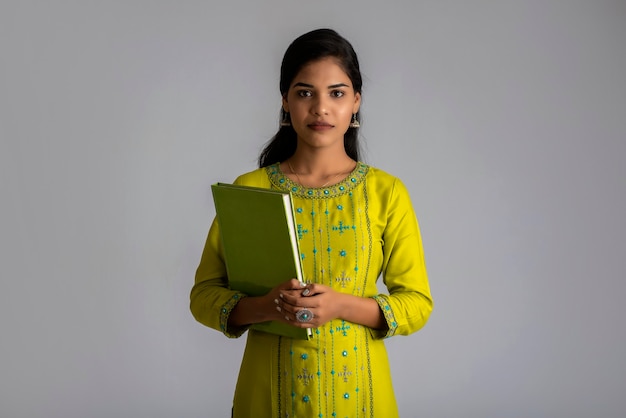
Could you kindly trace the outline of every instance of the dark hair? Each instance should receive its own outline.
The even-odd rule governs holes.
[[[290,84],[301,69],[308,63],[329,57],[336,58],[339,65],[351,80],[355,93],[361,93],[362,85],[362,80],[357,56],[351,44],[334,30],[328,29],[318,29],[300,36],[291,43],[287,49],[282,61],[280,79],[280,91],[283,96],[287,94]],[[265,167],[277,162],[285,161],[294,154],[297,144],[297,134],[291,126],[281,126],[275,136],[270,140],[262,151],[259,158],[259,167]],[[355,161],[359,161],[358,128],[349,128],[344,136],[344,146],[347,154]],[[281,106],[280,117],[281,121],[289,117]],[[357,121],[359,118],[359,113],[357,113]]]

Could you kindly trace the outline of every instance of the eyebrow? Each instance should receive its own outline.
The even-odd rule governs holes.
[[[297,87],[314,88],[314,86],[312,85],[301,82],[299,82],[295,84],[294,83],[293,87]],[[342,87],[349,87],[347,84],[343,83],[339,83],[337,84],[330,85],[329,84],[328,89],[332,89]]]

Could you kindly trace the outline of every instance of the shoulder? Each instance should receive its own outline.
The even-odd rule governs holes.
[[[389,193],[396,192],[406,193],[406,188],[401,180],[396,176],[376,167],[368,166],[368,169],[366,179],[370,186],[374,186],[377,193],[384,191],[388,191]]]
[[[368,165],[368,171],[367,173],[369,178],[379,181],[387,183],[392,183],[399,180],[397,177],[379,168],[372,166]]]
[[[266,168],[259,168],[254,170],[240,175],[235,179],[234,184],[258,187],[269,187],[270,185],[268,177]]]
[[[407,188],[400,178],[383,170],[371,166],[368,172],[366,185],[367,189],[366,194],[375,207],[379,207],[382,212],[390,219],[415,219],[415,214],[411,197]],[[406,217],[409,213],[411,215]]]

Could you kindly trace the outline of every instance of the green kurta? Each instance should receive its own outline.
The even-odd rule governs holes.
[[[242,175],[234,183],[290,191],[293,195],[302,265],[305,281],[324,284],[339,292],[376,299],[386,319],[388,329],[379,332],[338,318],[314,330],[313,338],[308,341],[285,338],[256,331],[249,331],[234,398],[233,417],[238,418],[380,417],[391,418],[398,415],[383,338],[414,333],[426,323],[433,306],[431,298],[417,220],[407,191],[400,180],[378,169],[358,163],[354,171],[340,183],[322,188],[309,189],[293,182],[281,172],[277,164]],[[191,293],[191,310],[198,321],[210,327],[220,330],[230,337],[239,337],[247,330],[227,328],[229,314],[243,294],[228,289],[226,273],[217,224],[213,221]],[[378,294],[376,282],[381,273],[389,294]]]

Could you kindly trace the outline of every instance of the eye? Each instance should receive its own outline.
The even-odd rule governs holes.
[[[297,93],[298,96],[301,97],[310,97],[312,96],[312,92],[309,90],[298,90]]]
[[[331,97],[338,98],[342,97],[346,94],[343,91],[339,90],[334,90],[330,92],[331,96]]]

